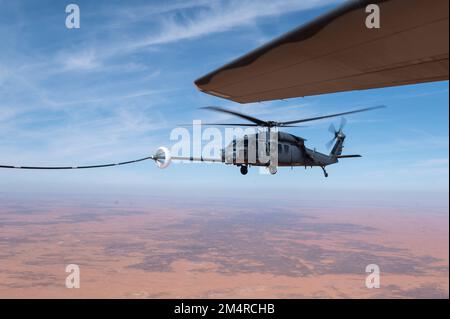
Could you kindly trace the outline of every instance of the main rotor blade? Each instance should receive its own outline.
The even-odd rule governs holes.
[[[260,126],[267,126],[269,125],[267,122],[248,115],[233,111],[225,109],[220,107],[212,106],[206,106],[208,107],[203,107],[200,109],[205,109],[214,111],[219,112],[230,114],[244,119],[254,123]]]
[[[301,125],[287,125],[281,124],[283,125],[276,125],[276,127],[290,127],[301,128],[305,128],[309,126]]]
[[[247,123],[249,124],[243,123],[201,123],[202,126],[239,126],[252,127],[256,127],[258,126],[257,124]],[[177,126],[180,126],[187,127],[195,125],[191,123],[192,124],[181,124]]]
[[[253,127],[265,127],[256,124],[250,123],[205,123],[201,123],[201,125],[208,126],[234,126]],[[309,126],[301,125],[282,125],[279,127],[288,127],[301,128],[305,128]],[[193,126],[194,124],[190,123],[192,124],[180,124],[177,126],[188,127]]]
[[[345,115],[363,112],[382,108],[384,108],[387,106],[381,105],[379,106],[371,107],[345,112],[333,114],[322,116],[297,120],[284,122],[280,122],[280,124],[293,124],[306,122],[318,120],[328,118],[337,117]]]

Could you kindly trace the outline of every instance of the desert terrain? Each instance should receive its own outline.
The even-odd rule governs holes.
[[[0,195],[0,298],[449,298],[449,230],[448,209],[403,206],[334,204],[298,201],[237,201],[221,199],[187,200],[176,201],[162,198],[132,199],[99,199],[91,198],[25,199],[13,198]],[[65,288],[65,266],[76,263],[80,268],[80,289]],[[365,266],[376,263],[380,268],[381,288],[367,289]]]

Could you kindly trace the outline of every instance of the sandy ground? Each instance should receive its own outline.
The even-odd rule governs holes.
[[[359,205],[350,209],[346,207],[320,208],[300,204],[258,205],[213,203],[124,203],[105,201],[3,201],[0,205],[0,298],[269,298],[448,298],[449,294],[449,230],[448,207],[443,210],[413,207],[391,207]],[[368,290],[365,285],[366,276],[365,267],[369,264],[377,264],[380,268],[381,288]],[[81,272],[79,289],[65,288],[65,267],[69,264],[78,264]]]

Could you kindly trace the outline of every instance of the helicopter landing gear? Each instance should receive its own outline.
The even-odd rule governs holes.
[[[248,172],[248,167],[244,165],[243,164],[240,168],[240,171],[242,175],[246,175]]]
[[[328,177],[328,174],[324,166],[321,166],[322,169],[325,177]]]

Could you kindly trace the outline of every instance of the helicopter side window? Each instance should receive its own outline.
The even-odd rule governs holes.
[[[282,145],[280,144],[278,144],[278,153],[281,154],[282,152]]]
[[[287,153],[289,152],[289,145],[284,145],[284,152]]]

